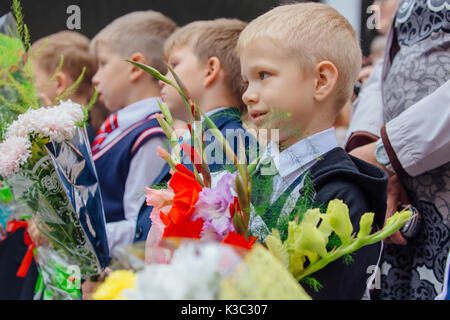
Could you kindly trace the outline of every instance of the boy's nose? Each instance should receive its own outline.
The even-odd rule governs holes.
[[[258,102],[258,96],[256,92],[252,90],[247,89],[244,93],[242,97],[243,102],[248,106],[250,106]]]
[[[158,80],[158,84],[161,89],[167,84],[161,80]]]
[[[93,77],[91,81],[92,81],[93,84],[97,86],[99,83],[98,70]]]

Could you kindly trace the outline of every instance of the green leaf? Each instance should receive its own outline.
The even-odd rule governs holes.
[[[323,287],[323,285],[316,279],[312,277],[307,277],[303,279],[302,278],[301,282],[311,287],[315,292],[319,292]]]

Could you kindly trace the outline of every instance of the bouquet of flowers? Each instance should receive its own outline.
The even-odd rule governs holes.
[[[389,236],[402,227],[413,214],[409,211],[399,212],[390,219],[382,230],[371,235],[374,213],[365,213],[360,220],[360,232],[354,235],[348,208],[342,201],[334,200],[329,203],[325,214],[316,208],[305,206],[293,220],[288,222],[287,240],[275,229],[263,239],[252,236],[249,226],[252,214],[255,210],[251,205],[250,197],[252,189],[251,173],[255,171],[255,164],[247,165],[242,147],[238,155],[234,154],[227,141],[209,118],[203,114],[204,119],[228,156],[233,159],[235,170],[224,171],[211,175],[203,155],[203,131],[198,127],[201,111],[189,98],[189,94],[176,74],[169,68],[177,82],[175,85],[153,68],[129,61],[150,74],[176,88],[184,100],[194,122],[187,125],[194,140],[194,148],[187,145],[178,145],[178,138],[172,129],[172,115],[165,104],[160,105],[164,118],[157,119],[171,142],[172,154],[161,148],[158,154],[169,163],[172,169],[172,175],[167,188],[146,188],[147,204],[154,207],[151,214],[152,226],[147,241],[145,258],[148,265],[140,268],[138,272],[120,270],[112,274],[95,295],[99,299],[204,299],[231,298],[236,299],[309,298],[298,283],[306,278],[312,286],[321,287],[310,276],[330,263],[363,247],[377,242]],[[192,172],[179,162],[181,149],[190,156],[194,166]],[[262,283],[269,285],[277,295],[266,295],[266,290],[257,286]],[[291,288],[285,296],[277,290],[277,284]],[[178,238],[175,248],[166,245]],[[198,240],[193,243],[184,244],[186,238]],[[237,259],[236,247],[239,249],[241,259]],[[266,245],[267,249],[260,245],[259,241]],[[239,263],[245,266],[237,267]],[[291,287],[288,283],[297,285]],[[269,270],[276,270],[275,274]]]
[[[199,241],[183,239],[176,244],[172,241],[164,240],[164,244],[173,256],[167,264],[151,264],[138,271],[128,270],[119,270],[112,272],[94,294],[94,298],[100,300],[195,300],[266,299],[270,300],[281,299],[310,300],[308,295],[299,284],[272,254],[261,245],[257,245],[250,251],[213,241]]]
[[[1,67],[0,78],[1,103],[0,116],[0,174],[11,187],[16,202],[27,206],[39,231],[51,245],[45,250],[37,250],[37,257],[47,288],[60,282],[57,278],[67,272],[67,268],[75,268],[82,278],[101,275],[108,262],[109,256],[105,228],[105,221],[98,180],[84,126],[87,119],[88,107],[84,107],[69,100],[48,108],[40,108],[40,102],[35,88],[30,66],[32,59],[25,54],[28,36],[26,27],[21,23],[20,3],[14,0],[13,6],[18,24],[18,30],[26,45],[15,35],[8,36],[0,34]],[[60,286],[61,294],[52,297],[61,298],[79,297],[79,294],[64,295],[71,290]],[[95,101],[94,97],[89,106]]]

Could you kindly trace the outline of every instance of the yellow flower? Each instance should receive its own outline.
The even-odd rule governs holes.
[[[344,243],[349,239],[353,231],[353,226],[350,220],[348,205],[344,204],[342,200],[333,200],[329,202],[327,210],[327,214],[323,216],[323,220],[329,224],[333,229],[335,233],[339,236],[340,240]]]
[[[317,227],[309,223],[302,223],[302,231],[295,244],[295,249],[298,251],[309,251],[313,253],[316,253],[322,257],[326,255],[327,253],[326,247],[327,243],[327,239],[325,238],[323,233],[319,231]]]
[[[360,238],[367,236],[371,233],[371,230],[374,219],[374,213],[366,213],[361,217],[360,222],[360,229],[358,234],[357,237]]]
[[[126,270],[119,270],[113,272],[108,276],[103,284],[99,286],[99,287],[92,297],[96,300],[127,300],[121,293],[123,289],[134,289],[135,287],[136,274],[132,271]]]

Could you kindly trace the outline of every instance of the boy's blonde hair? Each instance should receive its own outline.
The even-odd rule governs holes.
[[[97,66],[95,59],[89,52],[89,39],[80,33],[72,31],[62,31],[40,39],[33,43],[30,49],[34,62],[39,68],[51,77],[57,70],[62,58],[64,62],[60,70],[70,75],[74,82],[78,79],[85,66],[85,73],[81,82],[74,92],[74,95],[90,97],[93,93],[93,86],[91,82],[92,78],[96,72]]]
[[[316,3],[299,3],[279,6],[264,14],[250,23],[241,34],[238,43],[238,51],[240,52],[254,40],[261,38],[268,39],[280,45],[280,50],[285,49],[289,54],[298,59],[301,67],[311,71],[320,61],[330,61],[336,66],[339,76],[335,89],[337,113],[341,110],[350,98],[362,64],[362,54],[356,34],[349,22],[335,9],[327,5]]]
[[[188,24],[182,27],[173,33],[166,42],[164,46],[164,57],[167,62],[172,50],[187,45],[190,47],[201,63],[207,63],[211,57],[217,57],[225,71],[226,83],[232,94],[239,102],[238,108],[241,112],[245,112],[246,107],[242,100],[242,95],[244,92],[244,84],[241,77],[240,62],[236,48],[238,39],[241,32],[246,27],[247,23],[237,19],[231,19],[219,18],[219,19],[204,21],[196,21]]]
[[[167,70],[163,60],[163,53],[162,49],[165,41],[177,28],[176,22],[159,12],[149,10],[147,11],[138,11],[129,13],[116,19],[100,31],[91,41],[91,52],[95,53],[99,43],[103,43],[107,45],[109,49],[120,55],[124,59],[130,58],[132,54],[139,52],[145,56],[149,65],[165,73]]]

